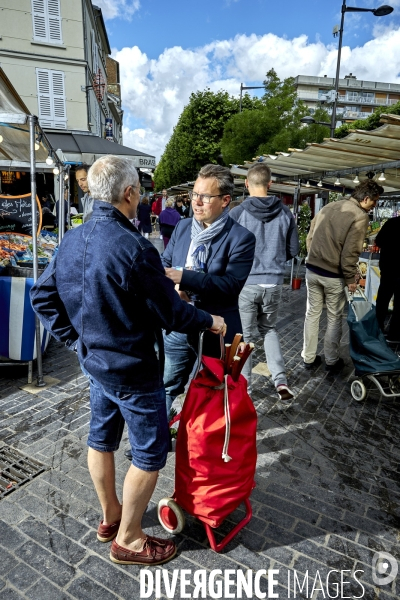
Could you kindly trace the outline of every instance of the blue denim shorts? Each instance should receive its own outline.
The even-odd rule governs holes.
[[[84,372],[90,379],[90,399],[91,415],[89,436],[87,443],[89,447],[101,452],[113,452],[118,449],[121,440],[125,422],[127,424],[129,440],[132,448],[132,464],[139,469],[146,471],[157,471],[165,466],[170,443],[170,438],[167,418],[165,388],[160,388],[150,392],[125,393],[107,390],[96,380],[85,371]]]

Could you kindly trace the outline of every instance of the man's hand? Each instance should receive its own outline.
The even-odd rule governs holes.
[[[182,279],[183,271],[172,268],[165,268],[165,272],[166,276],[172,280],[175,284],[180,284],[180,283]]]
[[[219,316],[210,315],[213,317],[213,322],[212,327],[208,329],[215,334],[222,334],[222,336],[226,336],[227,327],[223,318]]]
[[[348,284],[348,288],[349,292],[354,293],[357,289],[357,283],[351,283],[353,284]]]
[[[182,300],[187,302],[191,302],[191,300],[185,291],[178,290],[178,293],[181,299]]]

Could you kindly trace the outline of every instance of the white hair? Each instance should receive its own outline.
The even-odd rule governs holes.
[[[88,184],[90,191],[90,195],[95,199],[114,204],[119,204],[122,200],[125,189],[129,186],[137,187],[139,184],[139,179],[137,171],[131,159],[126,158],[114,155],[107,155],[95,161],[88,173]]]

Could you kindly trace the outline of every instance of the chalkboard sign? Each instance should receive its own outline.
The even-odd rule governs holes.
[[[32,237],[32,217],[31,194],[16,196],[8,196],[0,195],[0,233],[9,233],[24,234]],[[37,209],[37,214],[38,234],[41,228],[42,218],[42,212],[38,197],[36,197]]]

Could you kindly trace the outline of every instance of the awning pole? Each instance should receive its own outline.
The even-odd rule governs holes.
[[[59,244],[60,244],[64,235],[65,231],[65,211],[64,188],[64,171],[62,166],[60,164],[59,171],[60,169],[59,176],[59,195],[60,199],[59,208]]]
[[[294,194],[293,205],[293,215],[295,220],[296,226],[297,228],[298,207],[298,200],[300,196],[301,186],[301,181],[299,178],[298,183]],[[290,285],[292,285],[293,278],[294,274],[294,258],[293,256],[291,263],[292,261],[291,268],[291,272]]]
[[[32,242],[33,264],[33,276],[34,284],[38,278],[38,263],[37,240],[37,214],[36,191],[36,169],[35,146],[35,134],[37,121],[37,117],[30,115],[28,117],[29,122],[30,142],[30,168],[31,190],[32,227]],[[41,346],[40,323],[36,313],[35,316],[35,331],[37,362],[37,387],[42,387],[46,385],[43,379],[42,357]]]

